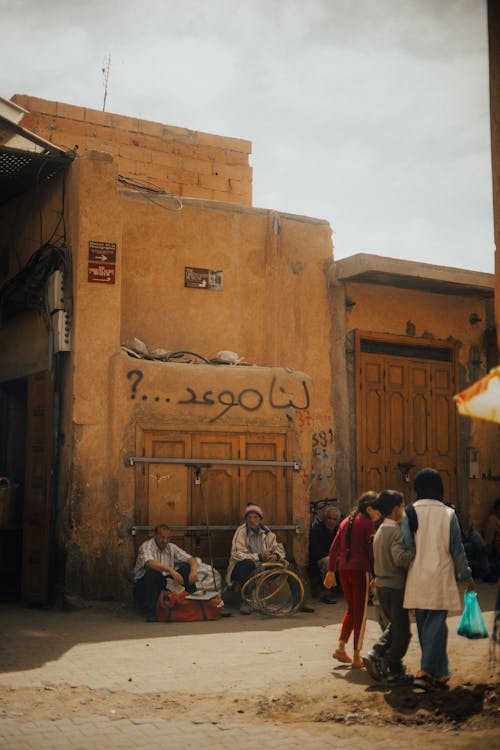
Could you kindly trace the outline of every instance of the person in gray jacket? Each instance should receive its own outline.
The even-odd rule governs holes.
[[[401,686],[411,684],[414,678],[406,673],[402,661],[407,651],[411,635],[410,630],[409,611],[403,607],[406,571],[415,554],[414,550],[405,548],[400,526],[404,510],[404,498],[401,493],[391,490],[384,490],[377,495],[377,506],[383,519],[375,535],[373,543],[375,578],[376,591],[380,607],[388,625],[363,662],[365,667],[372,678],[379,681],[385,677],[388,667],[387,684],[391,686]]]

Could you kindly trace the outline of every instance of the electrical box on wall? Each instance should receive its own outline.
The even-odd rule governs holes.
[[[52,323],[54,346],[54,352],[71,351],[71,332],[69,315],[66,311],[60,310],[52,314]]]
[[[56,310],[64,310],[64,278],[63,271],[57,270],[49,276],[47,284],[47,303],[50,314],[51,313]]]

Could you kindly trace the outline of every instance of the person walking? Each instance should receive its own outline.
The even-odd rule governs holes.
[[[417,500],[406,508],[401,527],[405,547],[415,550],[415,556],[409,567],[403,605],[407,609],[414,609],[421,652],[421,664],[414,680],[414,686],[427,690],[433,687],[446,687],[451,673],[447,653],[447,641],[448,631],[446,622],[448,611],[460,611],[461,603],[456,578],[466,583],[467,590],[474,591],[474,585],[462,542],[460,528],[455,511],[443,502],[444,492],[443,483],[439,472],[432,468],[424,468],[415,475],[414,485]]]
[[[357,506],[342,522],[330,548],[328,570],[324,580],[325,589],[330,589],[336,584],[335,572],[338,571],[342,589],[346,600],[347,608],[343,618],[338,645],[332,656],[340,662],[351,664],[355,668],[363,668],[361,653],[366,623],[366,615],[369,591],[373,568],[373,549],[372,544],[375,531],[374,523],[380,516],[377,506],[377,492],[366,492],[359,498]],[[354,635],[354,654],[352,659],[346,652],[346,645],[352,632]]]
[[[368,673],[377,681],[384,679],[388,667],[387,684],[394,687],[412,684],[413,677],[407,674],[402,661],[407,651],[411,636],[409,614],[408,610],[403,607],[403,603],[407,568],[414,556],[414,550],[404,547],[400,526],[404,511],[404,498],[401,492],[393,490],[385,490],[380,492],[377,499],[378,505],[383,521],[376,531],[373,542],[376,595],[387,625],[382,634],[363,661]]]

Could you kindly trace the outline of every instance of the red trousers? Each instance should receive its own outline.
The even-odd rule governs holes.
[[[362,648],[366,624],[366,617],[369,587],[369,575],[367,571],[349,570],[338,570],[340,581],[347,605],[347,609],[343,617],[340,639],[346,643],[354,630],[354,650],[358,651]]]

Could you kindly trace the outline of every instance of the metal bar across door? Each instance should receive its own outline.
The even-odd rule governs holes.
[[[298,472],[301,468],[301,464],[299,460],[285,461],[259,460],[239,460],[202,458],[198,459],[194,458],[179,458],[134,456],[132,453],[127,453],[125,457],[125,466],[132,467],[137,463],[170,464],[180,464],[188,466],[194,466],[203,467],[215,465],[232,465],[289,467]]]
[[[239,527],[235,525],[205,525],[169,525],[170,531],[185,531],[204,532],[208,530],[211,531],[234,531]],[[282,530],[286,530],[293,531],[297,534],[301,534],[305,533],[303,520],[299,520],[297,523],[291,524],[280,524],[276,525],[272,524],[272,529],[277,531]],[[134,525],[129,528],[131,533],[134,537],[138,531],[152,531],[155,527],[151,525]]]

